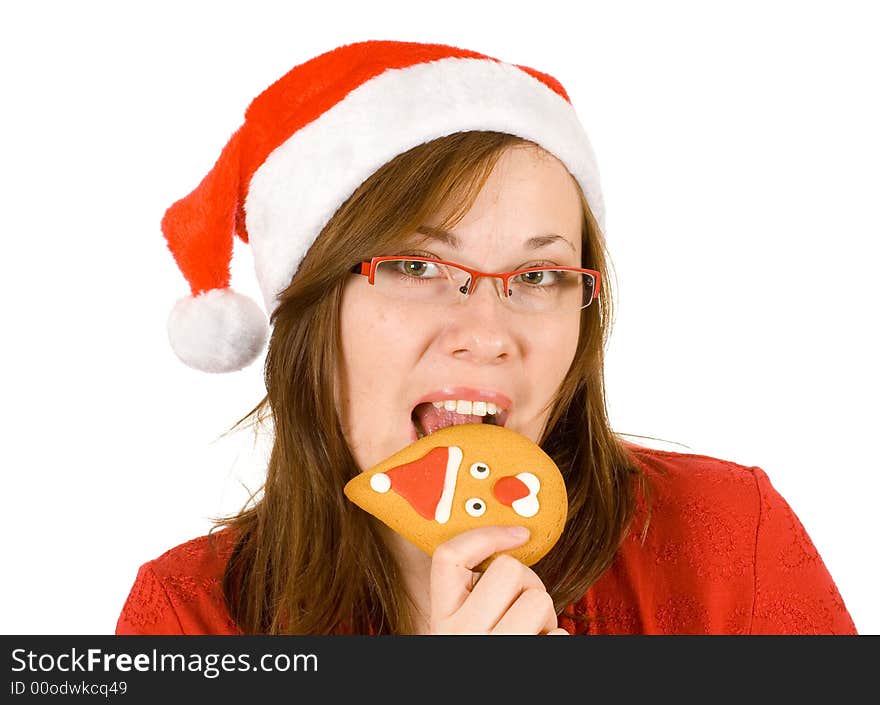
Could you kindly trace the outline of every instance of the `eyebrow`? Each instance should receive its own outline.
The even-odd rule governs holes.
[[[428,237],[420,242],[424,242],[429,239],[437,240],[454,249],[460,249],[460,239],[455,235],[443,229],[429,226],[420,226],[415,231]],[[550,233],[542,235],[535,236],[526,240],[524,244],[526,249],[533,250],[546,246],[558,241],[565,243],[572,251],[576,253],[574,246],[568,239],[556,234]]]

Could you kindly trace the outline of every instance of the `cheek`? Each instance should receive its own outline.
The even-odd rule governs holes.
[[[544,425],[552,411],[545,406],[555,395],[566,376],[576,355],[579,335],[579,322],[545,326],[532,337],[532,344],[527,373],[527,378],[535,381],[531,383],[530,406],[534,415],[522,420],[523,426],[521,431],[537,443]]]
[[[340,317],[340,389],[342,397],[339,408],[344,433],[355,460],[363,471],[410,443],[411,429],[408,408],[402,403],[411,392],[409,384],[424,338],[415,322],[406,320],[399,312],[370,298],[368,291],[344,299]]]
[[[407,336],[401,336],[402,322],[390,312],[380,307],[366,305],[365,301],[354,300],[349,307],[343,307],[340,333],[343,361],[350,376],[368,370],[377,370],[387,366],[390,360],[401,354],[401,348]]]
[[[392,412],[397,402],[393,395],[399,386],[394,383],[396,379],[405,379],[407,371],[412,367],[418,345],[410,325],[394,309],[374,300],[369,291],[348,291],[344,293],[340,315],[341,367],[342,386],[344,397],[341,409],[344,419],[353,418],[365,419]],[[372,414],[363,413],[368,409],[373,410]]]
[[[579,335],[579,317],[578,319],[555,322],[541,327],[534,337],[534,364],[541,365],[545,370],[544,377],[554,390],[563,379],[575,357]]]

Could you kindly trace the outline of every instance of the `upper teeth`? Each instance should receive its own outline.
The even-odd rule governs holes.
[[[504,411],[494,403],[482,401],[462,400],[448,399],[450,400],[434,401],[433,406],[438,409],[442,408],[448,411],[453,411],[460,414],[483,416],[488,415],[495,415],[500,411]]]

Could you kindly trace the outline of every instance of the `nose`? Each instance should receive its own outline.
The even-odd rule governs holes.
[[[504,476],[497,481],[493,487],[493,493],[498,501],[507,506],[511,506],[513,502],[529,495],[529,487],[521,480],[515,476]]]
[[[501,299],[501,280],[481,277],[477,282],[472,293],[451,307],[451,320],[444,330],[444,347],[457,359],[477,364],[496,364],[508,358],[515,349],[515,324],[506,305]]]

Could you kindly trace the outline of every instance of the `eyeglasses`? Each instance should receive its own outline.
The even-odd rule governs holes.
[[[601,276],[597,271],[571,267],[535,267],[500,273],[486,273],[451,262],[422,257],[381,256],[360,263],[351,269],[352,273],[368,277],[369,283],[391,299],[432,304],[453,304],[472,294],[479,278],[483,277],[501,280],[500,289],[495,285],[500,298],[516,311],[541,314],[574,311],[586,308],[598,296]]]

